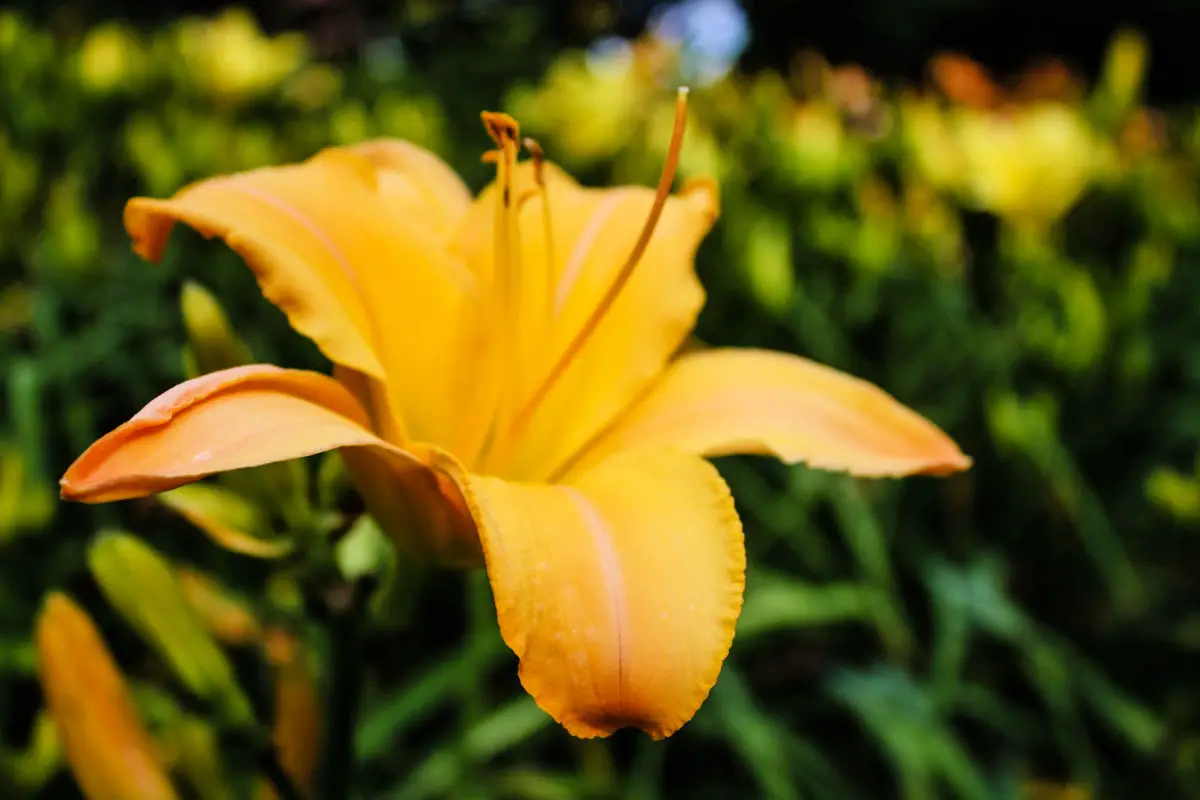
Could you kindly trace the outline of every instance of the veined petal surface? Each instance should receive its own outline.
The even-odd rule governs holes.
[[[461,350],[475,345],[480,294],[474,277],[451,250],[445,229],[454,203],[449,183],[417,178],[377,164],[397,148],[375,143],[374,148],[328,150],[299,165],[261,169],[194,183],[169,200],[133,199],[126,208],[126,223],[138,253],[154,261],[160,258],[173,223],[184,222],[207,236],[221,236],[253,268],[265,296],[281,308],[298,331],[312,338],[331,360],[384,383],[392,413],[414,439],[441,440],[454,425],[462,376],[446,366],[464,363]],[[421,162],[420,176],[437,170],[428,163],[434,156],[415,149],[407,152],[409,163]],[[402,185],[422,198],[437,197],[437,202],[407,203]]]
[[[744,586],[745,553],[741,526],[726,486],[712,465],[695,456],[656,451],[607,460],[566,485],[524,484],[465,474],[454,464],[439,465],[457,477],[478,527],[503,638],[520,659],[520,680],[538,704],[576,736],[607,736],[620,727],[637,726],[657,739],[670,735],[692,717],[715,682],[732,641]]]
[[[716,188],[708,182],[696,182],[668,200],[653,235],[634,272],[605,316],[517,434],[504,445],[509,455],[500,462],[504,473],[537,479],[547,475],[633,399],[657,375],[690,332],[705,296],[694,272],[694,253],[717,216]],[[649,214],[655,191],[634,186],[605,189],[584,188],[551,164],[544,165],[546,192],[537,191],[530,164],[521,164],[516,171],[515,192],[525,199],[519,210],[522,331],[517,360],[519,396],[528,399],[588,321],[630,256]],[[468,215],[462,247],[474,271],[482,277],[492,276],[494,266],[492,213],[497,190],[494,185],[483,192]],[[550,224],[547,228],[544,206],[548,197]]]
[[[867,477],[949,473],[969,468],[971,461],[938,427],[873,384],[801,357],[762,350],[718,349],[687,354],[678,359],[655,387],[588,448],[574,468],[584,470],[617,452],[666,447],[707,456],[743,453],[775,455],[785,461]]]
[[[350,393],[336,381],[319,373],[283,369],[269,365],[247,365],[204,375],[177,385],[153,400],[126,423],[98,440],[74,462],[60,481],[63,498],[99,503],[163,492],[212,474],[310,455],[342,447],[377,446],[393,449],[366,428],[367,416]]]

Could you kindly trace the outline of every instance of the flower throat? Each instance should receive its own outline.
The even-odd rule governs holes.
[[[495,244],[493,281],[500,281],[502,296],[497,332],[507,356],[497,407],[483,457],[484,464],[495,469],[500,459],[509,454],[542,402],[587,344],[631,278],[652,237],[671,191],[678,165],[686,123],[688,88],[678,89],[672,135],[649,214],[632,249],[608,289],[546,373],[533,379],[536,388],[525,397],[519,397],[522,373],[520,331],[522,327],[549,325],[551,319],[529,319],[522,305],[523,292],[520,235],[516,218],[525,200],[541,195],[546,255],[547,294],[540,315],[553,313],[555,262],[549,188],[544,169],[545,153],[534,139],[521,139],[518,122],[506,113],[482,112],[482,122],[497,147],[484,153],[483,161],[497,165],[497,192],[494,235]],[[522,147],[531,155],[535,188],[516,197],[514,178],[518,155]]]

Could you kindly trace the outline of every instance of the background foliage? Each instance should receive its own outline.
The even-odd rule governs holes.
[[[1170,53],[1178,37],[1151,15],[1149,38],[1109,27],[1077,48],[1088,74],[1011,49],[992,61],[1011,70],[995,83],[976,63],[932,46],[946,20],[996,19],[997,3],[922,4],[907,27],[888,29],[883,3],[840,3],[865,14],[882,81],[858,65],[830,64],[778,24],[757,3],[750,8],[750,48],[726,75],[743,42],[691,28],[699,3],[618,14],[607,4],[406,3],[400,10],[341,5],[261,8],[261,21],[295,30],[267,36],[246,10],[209,8],[125,18],[88,4],[0,11],[0,750],[5,796],[70,797],[74,788],[41,712],[29,631],[46,590],[65,587],[97,618],[173,770],[202,797],[225,796],[203,754],[217,716],[144,645],[88,560],[99,531],[131,530],[173,559],[189,600],[232,655],[240,681],[261,713],[297,713],[300,752],[317,737],[310,669],[289,685],[280,646],[318,649],[287,569],[225,552],[155,500],[87,508],[57,503],[55,478],[86,445],[185,374],[181,286],[190,279],[210,288],[259,360],[321,368],[320,358],[258,294],[249,273],[221,246],[180,235],[159,268],[130,254],[119,211],[132,194],[166,195],[193,178],[307,157],[322,146],[382,135],[407,137],[440,152],[478,187],[485,178],[480,108],[512,111],[555,159],[592,182],[653,182],[668,138],[672,87],[685,80],[696,86],[682,174],[713,174],[722,184],[722,220],[699,254],[710,297],[698,334],[704,341],[797,351],[875,381],[946,428],[977,461],[972,472],[944,481],[866,482],[741,458],[721,462],[743,512],[751,563],[746,604],[733,653],[709,702],[680,735],[660,745],[628,732],[602,743],[570,740],[522,694],[480,576],[431,575],[421,584],[411,625],[381,624],[372,638],[367,710],[357,741],[367,797],[651,797],[984,798],[1200,797],[1200,621],[1194,588],[1200,514],[1200,203],[1200,119],[1179,76],[1158,83],[1165,108],[1143,106],[1147,59],[1160,29]],[[312,463],[315,498],[339,497],[335,472]],[[223,780],[233,787],[250,768],[225,741]],[[839,60],[848,48],[844,25],[826,40]]]

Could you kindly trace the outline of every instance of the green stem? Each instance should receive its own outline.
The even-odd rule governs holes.
[[[372,588],[370,579],[363,579],[353,584],[342,584],[326,595],[329,612],[327,619],[329,666],[325,700],[325,730],[319,764],[315,797],[319,800],[345,800],[353,796],[356,768],[354,748],[355,734],[364,670],[362,655],[362,638],[365,627],[367,602]]]

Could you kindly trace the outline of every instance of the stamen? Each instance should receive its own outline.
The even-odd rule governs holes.
[[[534,178],[542,199],[542,220],[544,232],[546,257],[545,287],[546,293],[543,307],[548,313],[554,306],[556,261],[551,213],[551,203],[549,195],[549,186],[545,179],[545,153],[536,140],[526,137],[523,141],[524,148],[529,152],[533,162]]]
[[[582,349],[611,308],[632,275],[651,239],[671,191],[681,151],[686,122],[688,87],[681,87],[677,92],[675,117],[672,136],[651,209],[637,241],[627,259],[610,287],[534,393],[530,397],[513,420],[510,436],[525,426],[534,412]]]
[[[514,195],[514,179],[517,155],[520,147],[519,124],[510,115],[494,112],[483,112],[481,116],[486,130],[498,147],[484,156],[485,161],[496,163],[498,193],[494,223],[494,239],[495,243],[493,281],[500,281],[502,292],[499,337],[507,358],[498,400],[497,419],[506,418],[518,401],[517,395],[521,379],[520,355],[522,344],[520,337],[521,300],[522,294],[519,231],[517,223],[517,199]]]

